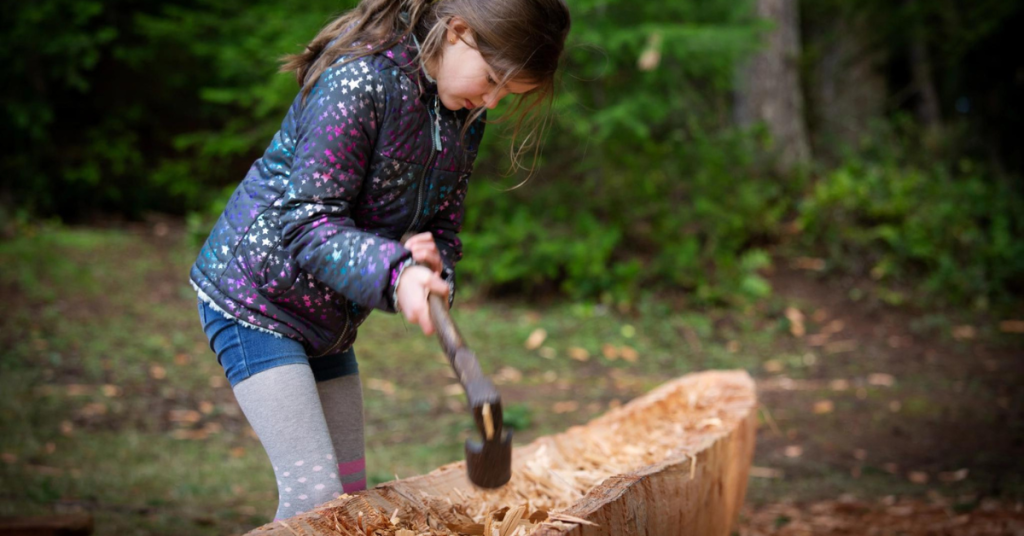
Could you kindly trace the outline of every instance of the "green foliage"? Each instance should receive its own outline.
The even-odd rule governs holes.
[[[990,180],[968,162],[963,162],[956,174],[938,166],[927,170],[893,165],[849,164],[824,176],[799,206],[799,221],[804,246],[819,248],[835,265],[870,276],[886,285],[914,285],[931,297],[956,303],[972,302],[979,305],[1010,300],[1024,277],[1024,203],[1003,182]],[[888,302],[901,300],[890,292]]]
[[[753,135],[733,131],[729,125],[730,93],[737,62],[755,48],[760,24],[751,18],[749,2],[636,3],[618,0],[572,3],[574,23],[562,86],[554,108],[554,120],[537,175],[521,189],[509,192],[488,183],[486,171],[469,194],[465,248],[474,253],[463,261],[462,272],[480,282],[537,291],[553,282],[569,296],[630,304],[635,301],[639,288],[682,287],[701,302],[728,302],[763,296],[770,290],[756,273],[766,255],[754,253],[745,261],[753,238],[773,235],[785,206],[782,186],[758,175],[752,155],[756,146]],[[507,143],[492,125],[487,154],[492,168],[502,169],[500,144]]]
[[[735,72],[769,26],[753,17],[752,1],[694,0],[637,3],[624,0],[572,0],[573,27],[543,152],[532,178],[523,188],[505,192],[523,176],[504,177],[509,143],[502,123],[490,124],[468,200],[462,275],[483,287],[534,292],[549,290],[595,302],[634,304],[642,292],[681,288],[698,304],[742,303],[771,293],[759,272],[770,265],[769,253],[800,200],[799,217],[808,221],[803,246],[831,252],[830,262],[896,282],[923,276],[923,288],[956,301],[1019,291],[1020,221],[1013,211],[1021,195],[998,176],[978,170],[950,175],[927,166],[936,154],[955,161],[981,122],[968,122],[937,149],[902,115],[889,119],[901,133],[895,151],[881,143],[850,154],[848,166],[829,174],[805,195],[805,177],[776,177],[764,172],[771,145],[761,131],[739,132],[731,124]],[[6,111],[0,129],[9,146],[0,157],[0,202],[5,228],[32,216],[75,218],[106,211],[136,217],[153,210],[185,214],[192,243],[202,242],[229,193],[266,146],[298,89],[292,75],[276,73],[281,55],[300,51],[324,23],[357,1],[314,0],[298,6],[267,1],[168,0],[159,2],[47,0],[4,4],[0,24],[0,58],[8,79],[27,81],[0,89]],[[969,89],[969,57],[1002,31],[999,21],[1021,10],[989,0],[972,9],[961,3],[941,4],[829,1],[802,4],[810,20],[858,14],[872,20],[870,40],[883,50],[905,51],[904,27],[918,28],[948,80],[938,80],[943,96]],[[894,286],[885,299],[896,304],[903,299]],[[958,221],[958,231],[942,228],[942,221]]]

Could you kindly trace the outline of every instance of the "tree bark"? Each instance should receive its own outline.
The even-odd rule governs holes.
[[[765,35],[763,49],[753,57],[741,71],[736,102],[736,119],[739,124],[745,126],[764,123],[773,139],[777,171],[788,173],[809,160],[811,155],[804,118],[804,98],[800,83],[798,60],[801,53],[798,0],[756,0],[756,15],[772,23],[774,27]]]

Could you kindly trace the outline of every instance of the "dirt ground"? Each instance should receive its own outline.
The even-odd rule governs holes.
[[[794,333],[793,354],[802,356],[804,366],[766,362],[757,380],[765,423],[759,430],[754,474],[741,524],[740,534],[943,534],[1024,534],[1024,357],[1023,334],[1002,333],[985,314],[974,313],[959,319],[949,313],[888,307],[867,300],[853,301],[849,290],[864,282],[839,279],[820,279],[804,271],[784,270],[772,276],[775,292],[801,312],[786,315],[803,320],[804,333]]]

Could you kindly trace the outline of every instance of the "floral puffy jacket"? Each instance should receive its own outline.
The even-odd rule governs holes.
[[[393,289],[401,270],[412,256],[398,240],[407,232],[431,232],[441,254],[445,276],[454,294],[454,265],[461,257],[460,230],[469,177],[484,127],[479,120],[461,135],[469,110],[451,111],[440,105],[435,86],[428,82],[415,58],[415,46],[404,41],[388,50],[346,63],[338,62],[323,73],[304,102],[298,95],[265,153],[254,164],[236,189],[191,269],[190,278],[201,299],[244,324],[299,340],[312,358],[345,350],[355,341],[357,328],[374,308],[394,312]]]

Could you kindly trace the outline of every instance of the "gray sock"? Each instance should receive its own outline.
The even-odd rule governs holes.
[[[283,519],[310,510],[317,505],[339,496],[342,491],[342,484],[337,473],[337,460],[311,369],[305,363],[276,367],[251,376],[234,386],[234,393],[246,417],[258,436],[273,465],[279,491],[279,503],[275,519]]]
[[[353,374],[317,383],[317,387],[337,459],[339,476],[345,493],[352,493],[366,488],[366,477],[364,451],[364,426],[362,393],[359,375]]]

